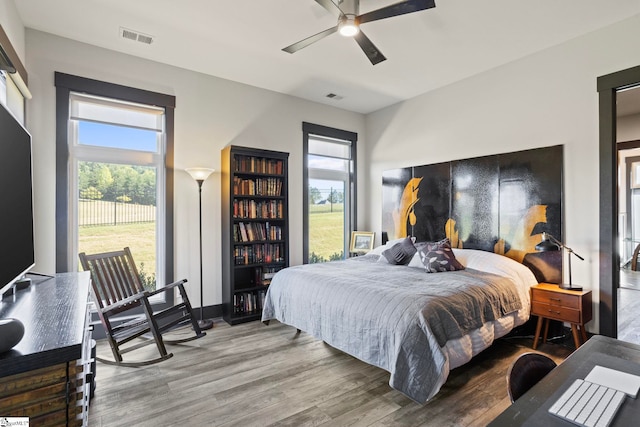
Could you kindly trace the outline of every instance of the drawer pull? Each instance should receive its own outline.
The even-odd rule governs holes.
[[[559,298],[548,298],[552,301],[556,301],[560,302],[562,300]]]
[[[562,313],[558,311],[554,311],[549,309],[548,312],[550,313],[554,313],[558,315],[559,315]]]

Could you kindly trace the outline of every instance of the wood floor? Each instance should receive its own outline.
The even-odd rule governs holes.
[[[621,269],[620,274],[620,287],[618,290],[618,338],[630,342],[640,344],[640,271],[633,271],[629,269]]]
[[[466,365],[452,371],[447,382],[436,397],[426,405],[419,405],[388,386],[389,373],[353,358],[304,333],[297,334],[294,328],[274,322],[269,326],[256,322],[231,327],[218,320],[204,338],[170,348],[175,357],[158,364],[142,368],[115,367],[98,362],[96,392],[90,408],[90,426],[292,426],[484,426],[509,405],[505,379],[508,366],[516,356],[531,349],[531,337],[501,339]],[[573,349],[564,345],[547,343],[538,347],[539,351],[549,354],[557,361],[563,360]],[[98,341],[97,354],[107,357],[112,356],[105,341]],[[147,347],[141,351],[126,354],[137,357],[153,348]]]

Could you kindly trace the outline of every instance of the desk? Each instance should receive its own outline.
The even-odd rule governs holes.
[[[596,335],[590,339],[525,394],[488,425],[497,427],[528,426],[571,426],[575,425],[547,413],[551,406],[569,387],[575,379],[584,379],[594,366],[598,365],[634,374],[640,376],[640,346],[607,337]],[[634,399],[627,397],[619,410],[611,426],[626,426],[637,425],[640,414],[640,396]]]
[[[90,277],[88,272],[57,274],[54,278],[36,279],[28,288],[17,291],[14,297],[8,297],[0,301],[0,318],[17,318],[24,324],[25,334],[21,341],[11,350],[0,355],[0,418],[7,416],[25,416],[30,418],[31,425],[58,425],[77,426],[86,425],[88,420],[88,383],[84,378],[89,371],[90,355],[90,331],[88,327],[88,302]]]

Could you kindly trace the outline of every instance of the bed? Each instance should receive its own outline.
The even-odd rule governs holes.
[[[341,261],[296,266],[283,269],[274,276],[265,299],[262,316],[263,323],[274,319],[303,331],[352,356],[390,372],[389,385],[421,404],[432,398],[445,382],[451,370],[463,364],[529,318],[529,287],[537,283],[535,276],[527,267],[507,257],[484,251],[468,249],[451,249],[455,258],[465,269],[428,274],[418,251],[406,265],[390,265],[381,254],[397,242],[392,241],[365,255]]]

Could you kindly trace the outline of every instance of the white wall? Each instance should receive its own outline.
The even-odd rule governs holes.
[[[25,30],[15,5],[12,0],[0,0],[0,24],[10,40],[13,47],[22,62],[25,63]]]
[[[370,189],[368,225],[379,232],[381,224],[381,175],[384,170],[560,144],[564,145],[565,238],[567,244],[587,260],[573,260],[573,281],[593,290],[594,301],[598,301],[598,254],[599,202],[598,101],[596,82],[598,76],[640,65],[640,14],[625,21],[440,89],[368,115],[366,121]],[[597,331],[597,320],[588,327]]]
[[[54,75],[56,71],[176,96],[175,125],[175,278],[190,278],[189,295],[194,304],[199,306],[198,215],[198,186],[183,169],[188,167],[207,166],[218,170],[203,184],[203,250],[204,302],[206,306],[221,303],[220,150],[228,144],[248,146],[289,152],[289,171],[291,264],[301,264],[302,257],[302,122],[306,121],[359,133],[359,153],[365,152],[363,115],[221,79],[87,45],[27,28],[26,36],[27,54],[26,62],[33,99],[28,102],[28,127],[33,136],[34,154],[36,222],[36,270],[51,273],[55,268],[55,139],[55,98]],[[361,161],[360,171],[367,173],[366,165]],[[366,190],[365,183],[360,183],[361,195]]]

